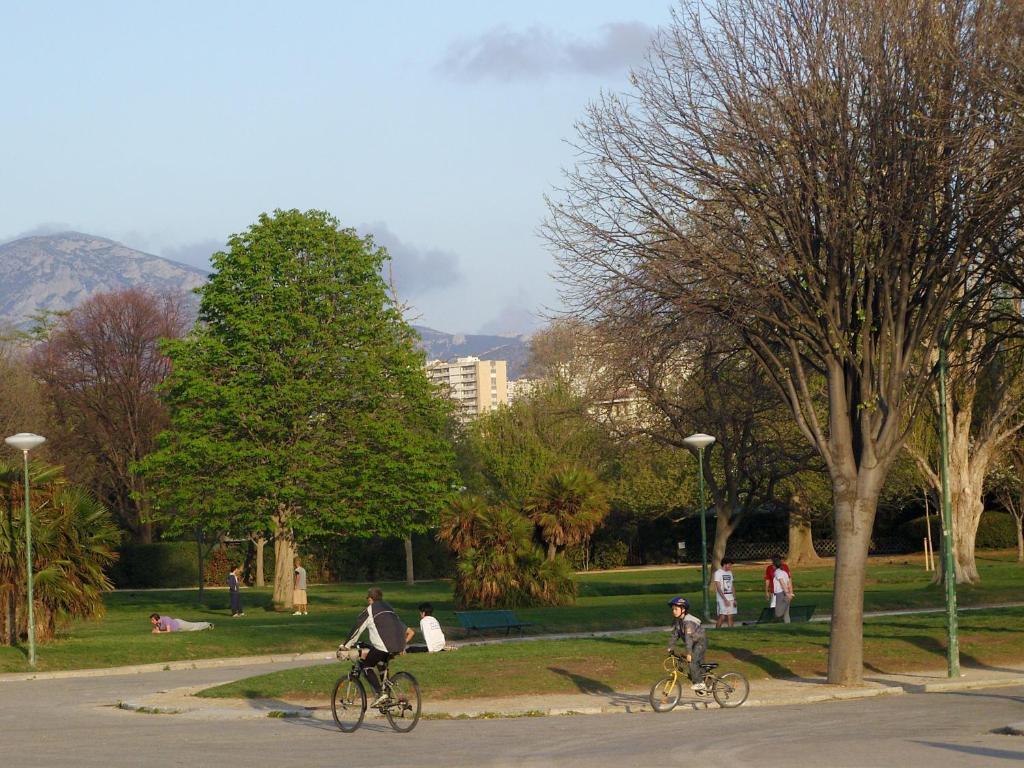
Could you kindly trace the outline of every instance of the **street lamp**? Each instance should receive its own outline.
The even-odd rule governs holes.
[[[704,449],[712,445],[715,441],[715,437],[702,433],[696,433],[684,439],[682,443],[697,451],[698,460],[699,491],[701,515],[700,521],[701,535],[702,581],[703,618],[706,622],[710,619],[708,586],[708,571],[706,517],[703,464]]]
[[[942,498],[942,547],[943,579],[946,593],[948,645],[947,654],[947,667],[948,677],[953,678],[960,676],[959,658],[957,600],[952,540],[952,514],[949,481],[949,442],[947,422],[948,412],[946,393],[946,378],[948,362],[948,347],[952,321],[952,317],[947,322],[939,343],[938,378],[939,382],[940,460],[941,492]]]
[[[25,527],[28,612],[27,617],[28,626],[29,660],[30,666],[34,667],[36,662],[35,651],[35,638],[33,596],[33,577],[31,539],[31,520],[29,490],[29,474],[28,455],[29,451],[44,443],[47,438],[31,433],[19,433],[4,439],[7,444],[23,453],[24,469]]]

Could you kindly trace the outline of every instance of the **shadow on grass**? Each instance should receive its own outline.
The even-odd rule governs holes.
[[[633,706],[642,704],[647,701],[647,697],[642,695],[630,694],[617,691],[603,682],[557,667],[548,667],[549,671],[569,679],[576,687],[579,692],[587,695],[604,698],[612,705],[623,707],[628,710]]]
[[[777,678],[794,678],[798,676],[794,670],[768,657],[746,648],[729,647],[725,645],[719,645],[717,649],[728,653],[741,662],[749,664],[762,670],[770,677]]]
[[[931,655],[938,657],[937,661],[945,661],[947,653],[946,645],[936,637],[925,635],[899,635],[895,636],[877,635],[892,640],[903,641],[913,645]],[[995,666],[983,662],[973,655],[960,652],[960,658],[961,664],[966,667],[976,668],[980,670],[1013,673],[1020,673],[1019,669]],[[872,672],[885,673],[882,669],[872,668]]]

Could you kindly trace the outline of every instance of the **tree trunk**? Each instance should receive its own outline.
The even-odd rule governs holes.
[[[197,555],[198,577],[199,586],[198,597],[199,604],[203,604],[205,584],[204,561],[203,535],[201,530],[197,528],[196,531]]]
[[[556,558],[557,551],[556,545],[553,540],[552,540],[548,542],[547,555],[547,560],[552,561]]]
[[[255,539],[255,580],[254,587],[265,587],[264,556],[264,551],[266,540],[262,535]]]
[[[806,565],[819,563],[821,559],[814,549],[811,524],[804,516],[791,511],[789,518],[788,535],[788,544],[787,561],[789,565]]]
[[[971,446],[970,412],[959,411],[953,416],[950,437],[949,464],[949,487],[952,506],[952,540],[957,583],[978,583],[980,579],[975,558],[975,539],[983,510],[983,481],[988,468],[991,452],[984,446]],[[938,570],[938,578],[942,579],[941,566]]]
[[[861,684],[863,676],[863,598],[867,559],[879,490],[887,472],[876,464],[870,468],[861,466],[859,471],[851,467],[845,475],[834,473],[832,477],[834,505],[834,532],[837,550],[835,561],[833,605],[828,661],[828,683],[835,685],[852,686]]]
[[[414,574],[413,548],[411,535],[404,536],[404,544],[406,567],[406,583],[409,585],[415,585]]]
[[[275,564],[273,603],[275,610],[289,610],[293,609],[294,567],[294,560],[296,552],[292,530],[288,525],[289,512],[285,509],[281,509],[274,516],[274,542]]]
[[[1017,548],[1018,552],[1017,559],[1018,562],[1024,562],[1024,516],[1019,515],[1015,515],[1017,542]]]
[[[737,526],[735,521],[738,516],[717,514],[716,521],[715,532],[711,556],[711,565],[712,573],[716,570],[721,567],[721,562],[725,555],[729,538]]]

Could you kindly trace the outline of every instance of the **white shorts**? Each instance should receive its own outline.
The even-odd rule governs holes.
[[[720,615],[734,615],[738,612],[734,595],[730,601],[731,604],[727,606],[724,599],[721,595],[716,594],[717,608],[717,613]]]

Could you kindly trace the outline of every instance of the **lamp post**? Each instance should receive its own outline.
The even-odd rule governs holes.
[[[27,593],[28,606],[27,619],[27,629],[29,648],[29,660],[30,666],[34,667],[36,663],[33,597],[33,578],[31,536],[31,517],[29,491],[29,474],[28,455],[29,451],[45,442],[45,438],[39,435],[28,433],[19,433],[4,439],[7,444],[23,453],[24,473],[25,523],[26,553]]]
[[[942,527],[942,550],[943,578],[946,596],[948,648],[947,653],[947,665],[948,677],[952,678],[960,676],[959,659],[957,601],[952,539],[952,514],[949,481],[949,442],[947,420],[946,378],[948,362],[948,349],[952,318],[946,324],[939,346],[938,376],[939,384],[940,466],[942,505],[941,513]]]
[[[696,433],[684,439],[682,443],[697,451],[698,461],[699,492],[701,516],[700,520],[701,536],[703,620],[710,620],[708,586],[708,567],[706,521],[706,512],[704,488],[703,458],[704,450],[715,442],[715,437],[702,433]]]

